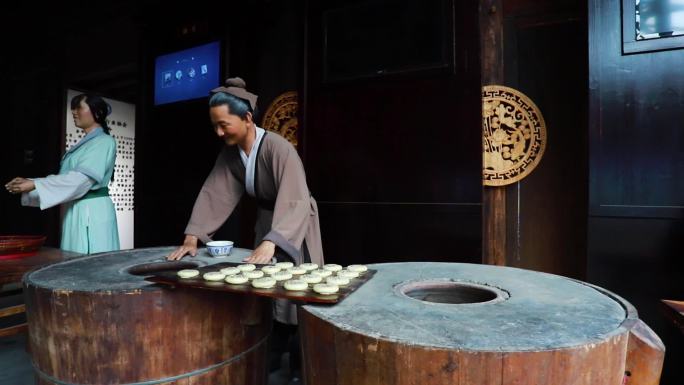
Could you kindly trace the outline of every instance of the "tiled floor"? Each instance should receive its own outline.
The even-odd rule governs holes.
[[[26,338],[24,334],[19,336],[6,337],[0,339],[0,384],[7,385],[34,385],[33,374],[29,355],[25,352]]]

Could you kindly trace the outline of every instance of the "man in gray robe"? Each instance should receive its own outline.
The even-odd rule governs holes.
[[[257,219],[255,229],[255,251],[244,261],[251,263],[270,263],[277,250],[297,264],[309,261],[322,265],[323,256],[317,206],[307,187],[304,169],[296,150],[289,142],[279,135],[256,126],[252,118],[257,96],[246,91],[244,82],[240,77],[226,80],[226,86],[215,89],[210,100],[210,118],[217,135],[227,143],[220,153],[196,200],[190,220],[185,230],[184,244],[168,256],[168,260],[177,260],[188,254],[196,256],[198,239],[206,244],[230,215],[245,192],[255,198],[258,203]],[[296,324],[296,310],[288,301],[276,300],[275,319],[283,323]]]

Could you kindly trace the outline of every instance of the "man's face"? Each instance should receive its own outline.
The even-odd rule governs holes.
[[[226,104],[219,106],[210,108],[210,118],[214,129],[217,135],[229,146],[244,142],[246,140],[248,132],[248,125],[251,121],[251,114],[247,115],[245,121],[236,115],[230,114],[229,108]]]

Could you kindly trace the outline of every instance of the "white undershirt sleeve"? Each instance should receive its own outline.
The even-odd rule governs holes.
[[[86,194],[94,184],[93,180],[84,174],[76,171],[71,171],[65,174],[51,175],[46,177],[33,179],[35,186],[35,190],[28,193],[22,194],[22,204],[28,206],[37,206],[44,210],[62,203],[68,202],[79,198]]]
[[[22,193],[21,198],[21,203],[23,206],[38,207],[40,206],[40,201],[39,196],[36,190],[35,189],[27,193]]]

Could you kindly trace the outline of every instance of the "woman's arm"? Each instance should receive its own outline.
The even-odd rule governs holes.
[[[16,193],[22,193],[22,205],[39,207],[43,210],[60,204],[80,198],[90,190],[94,183],[92,179],[81,173],[75,171],[71,171],[65,174],[55,175],[51,175],[44,178],[29,179],[23,178],[16,178],[6,185],[11,192]]]

